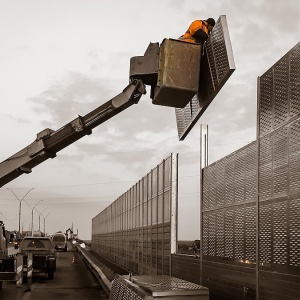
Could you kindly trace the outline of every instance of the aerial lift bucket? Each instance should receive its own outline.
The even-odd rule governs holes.
[[[178,40],[170,39],[164,39],[160,46],[156,43],[150,43],[146,51],[144,56],[131,58],[130,63],[130,79],[141,79],[145,85],[151,85],[151,96],[153,104],[181,108],[185,107],[188,103],[198,91],[199,87],[201,52],[201,44],[189,43]]]

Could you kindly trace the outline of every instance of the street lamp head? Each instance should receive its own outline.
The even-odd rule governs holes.
[[[20,199],[19,198],[11,188],[6,188],[6,189],[11,191],[19,202],[22,202],[26,196],[27,196],[29,192],[33,190],[34,188],[29,189],[25,195]]]
[[[27,193],[23,196],[21,201],[27,196],[29,192],[33,190],[35,188],[30,188],[32,189],[29,189]]]
[[[22,201],[25,200],[27,202],[25,199],[25,198],[31,190],[35,189],[33,188],[29,189],[25,195],[20,199],[19,198],[14,192],[12,189],[8,188],[5,188],[11,191],[19,202],[19,233],[21,229],[20,227],[21,219],[21,211]]]
[[[49,208],[47,206],[41,213],[42,216],[45,211],[46,210]]]
[[[44,200],[39,200],[32,209],[32,212],[38,204]]]
[[[43,201],[44,200],[39,200],[32,209],[32,215],[31,230],[31,235],[33,235],[33,212],[35,208],[39,203]]]

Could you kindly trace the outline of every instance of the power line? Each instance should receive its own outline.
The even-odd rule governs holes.
[[[148,152],[157,151],[157,148],[151,148],[149,149],[134,150],[128,151],[120,151],[102,152],[88,153],[70,154],[61,154],[59,155],[60,157],[65,156],[86,156],[99,155],[116,154],[132,153],[141,152]],[[179,147],[173,150],[173,152],[179,150],[184,150],[188,149],[199,148],[198,146],[191,146],[189,147]]]
[[[72,187],[77,186],[75,187],[84,186],[100,185],[107,184],[113,184],[126,183],[135,182],[135,180],[130,180],[128,181],[122,181],[102,182],[95,183],[79,184],[66,185],[48,186],[38,186],[35,188],[45,188],[62,187]]]
[[[59,154],[56,158],[63,157],[82,156],[104,155],[119,154],[131,153],[144,152],[148,152],[157,151],[157,148],[152,148],[148,149],[135,150],[127,151],[117,151],[103,152],[87,153],[83,153],[65,154]],[[189,147],[178,147],[173,151],[190,149],[196,148],[200,148],[195,146],[191,146]],[[20,156],[14,157],[9,157],[4,161],[9,160],[28,155],[25,153]],[[0,156],[1,157],[3,157],[4,156]]]
[[[48,197],[50,198],[43,197],[44,202],[45,201],[50,200],[56,200],[75,199],[73,200],[80,199],[91,199],[108,198],[112,198],[116,199],[120,197],[122,195],[115,196],[117,195],[108,195],[106,196],[90,196],[72,197],[74,196],[66,197]],[[201,193],[198,191],[194,191],[196,192],[180,192],[179,195],[184,195],[197,194]],[[93,201],[93,203],[97,203],[112,202],[110,201],[104,201],[96,202],[98,201]],[[13,199],[0,199],[0,201],[10,201]],[[32,198],[28,199],[31,200],[38,200],[39,198],[38,199]],[[86,203],[89,201],[83,201],[80,203]],[[50,202],[46,204],[57,203],[55,202]],[[64,202],[57,202],[58,203],[66,203]],[[14,204],[15,206],[15,202],[10,204]],[[186,197],[181,197],[184,198]],[[73,201],[72,203],[74,203]]]
[[[102,182],[94,183],[78,184],[62,185],[44,186],[35,186],[35,189],[49,188],[64,187],[71,187],[90,186],[97,185],[112,184],[127,183],[138,182],[135,180],[128,180],[124,181],[120,181]],[[180,178],[187,178],[194,177],[198,177],[201,175],[188,175],[186,176],[180,176]],[[28,187],[14,187],[14,189],[25,189]],[[0,189],[1,191],[1,187]]]
[[[81,205],[88,204],[100,204],[111,203],[115,200],[110,200],[112,201],[89,201],[73,202],[55,202],[47,203],[48,206],[53,205],[62,204],[60,205],[71,204],[73,205],[78,204],[83,204]]]
[[[62,199],[91,199],[95,198],[93,199],[102,198],[112,198],[110,197],[116,198],[120,196],[121,195],[116,196],[113,195],[109,196],[91,196],[85,197],[87,196],[77,197],[71,197],[73,196],[67,197],[53,197],[49,198],[43,197],[42,196],[43,200]],[[41,198],[29,198],[31,199],[27,199],[30,200],[38,200]],[[5,201],[9,201],[13,199],[0,199],[0,201],[4,200]]]

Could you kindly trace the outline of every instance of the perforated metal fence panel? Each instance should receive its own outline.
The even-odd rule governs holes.
[[[262,76],[258,79],[258,137],[256,141],[203,169],[202,234],[202,284],[210,289],[211,299],[287,299],[294,300],[299,299],[300,289],[300,145],[300,42]]]
[[[261,137],[292,121],[299,116],[300,105],[299,100],[299,75],[300,53],[299,44],[298,44],[283,57],[271,68],[260,77],[259,84],[259,136]]]
[[[202,248],[202,284],[210,289],[211,297],[217,299],[243,299],[244,295],[244,286],[250,294],[255,290],[256,235],[256,203],[257,199],[256,188],[257,166],[257,142],[252,143],[203,169],[203,191],[202,214],[203,221],[202,234],[203,239]]]
[[[259,293],[263,299],[298,299],[300,294],[300,205],[300,84],[300,42],[282,58],[259,79],[259,154],[259,242],[259,252],[258,271]]]
[[[103,211],[93,218],[92,223],[92,249],[100,255],[106,258],[127,270],[136,274],[170,274],[170,261],[171,251],[175,252],[177,237],[177,183],[178,163],[177,154],[172,154],[144,177]]]
[[[235,65],[231,45],[226,18],[226,16],[220,16],[209,37],[203,47],[203,53],[200,64],[200,73],[199,90],[196,96],[183,108],[175,108],[176,115],[178,134],[180,141],[185,138],[209,105],[226,82],[235,69]]]

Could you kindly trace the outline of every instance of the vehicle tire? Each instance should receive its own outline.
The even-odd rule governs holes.
[[[65,246],[64,251],[65,253],[67,250],[67,246]]]
[[[52,270],[53,271],[48,271],[48,279],[52,280],[54,277],[54,271]]]

